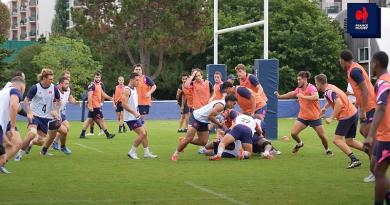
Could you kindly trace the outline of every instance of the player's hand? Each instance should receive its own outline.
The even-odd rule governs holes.
[[[327,110],[323,108],[322,110],[321,108],[321,111],[320,116],[323,117],[325,115],[326,111]]]
[[[334,120],[330,117],[328,118],[325,119],[325,120],[327,124],[332,124],[330,123]]]
[[[51,114],[54,119],[58,119],[58,115],[57,111],[53,110],[52,109]]]
[[[32,113],[28,113],[27,116],[27,118],[29,121],[31,123],[33,119],[33,114]]]
[[[366,113],[362,111],[359,113],[359,117],[361,121],[365,121],[366,119]]]
[[[276,95],[277,98],[280,98],[280,96],[277,90],[276,92],[275,90],[274,95]]]
[[[181,113],[185,112],[184,111],[184,107],[181,107],[180,110]]]
[[[193,71],[191,76],[192,76],[193,79],[198,71],[195,70]]]
[[[117,107],[117,106],[114,104],[113,106],[116,111]]]
[[[88,110],[91,112],[93,112],[93,108],[89,108],[88,106]]]
[[[16,137],[17,137],[17,133],[15,127],[11,127],[9,131],[11,135],[11,138]]]
[[[367,136],[364,142],[364,145],[367,147],[371,148],[373,146],[374,138],[371,136]]]

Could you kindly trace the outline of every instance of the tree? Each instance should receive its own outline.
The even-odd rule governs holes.
[[[57,37],[49,40],[47,43],[42,46],[41,51],[38,55],[34,57],[32,62],[40,68],[49,68],[54,69],[56,80],[64,70],[70,70],[72,77],[72,84],[75,94],[75,96],[79,96],[88,85],[93,77],[93,73],[97,70],[101,69],[101,64],[93,59],[89,47],[85,45],[82,41],[68,38],[64,37]]]
[[[118,51],[124,56],[127,64],[133,65],[140,62],[144,65],[144,70],[146,74],[151,75],[153,79],[157,78],[163,70],[166,57],[171,54],[179,52],[188,51],[192,53],[197,53],[204,50],[207,41],[211,36],[206,27],[211,25],[208,1],[157,0],[143,1],[133,1],[127,0],[121,1],[120,7],[115,4],[115,0],[86,0],[85,4],[88,10],[74,10],[72,13],[73,19],[76,25],[75,28],[89,43],[96,50],[98,56],[102,52],[106,52],[111,50]]]
[[[3,39],[6,39],[9,34],[10,24],[10,14],[8,8],[4,3],[0,2],[0,38],[0,44],[1,44]]]
[[[67,21],[69,18],[69,13],[67,10],[68,8],[67,1],[63,0],[58,0],[56,1],[55,10],[55,15],[54,19],[52,23],[51,29],[53,33],[60,34],[64,34],[66,33],[67,25]]]

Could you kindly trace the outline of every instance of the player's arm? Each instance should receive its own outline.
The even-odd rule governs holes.
[[[27,95],[24,100],[24,104],[26,109],[27,115],[28,120],[31,122],[33,118],[33,115],[30,104],[32,99],[33,99],[37,92],[37,86],[35,85],[33,85],[28,92]]]
[[[366,84],[365,81],[363,74],[361,70],[357,68],[353,68],[351,72],[350,73],[350,77],[357,85],[358,83],[359,88],[361,91],[362,104],[360,105],[359,105],[362,110],[366,110],[368,103],[369,92]],[[366,113],[364,112],[360,112],[360,118],[364,120],[366,117]]]
[[[20,106],[19,105],[20,100],[19,96],[15,95],[11,95],[10,98],[10,121],[11,129],[15,129],[16,125],[16,117]]]
[[[285,94],[280,95],[278,92],[279,91],[275,91],[274,93],[278,99],[289,99],[294,98],[296,97],[296,93],[293,91],[291,91]]]
[[[305,100],[318,101],[319,100],[319,96],[318,92],[315,92],[313,93],[309,96],[300,95],[300,98],[307,99]]]
[[[213,92],[213,93],[208,102],[209,102],[209,103],[213,101],[216,95],[216,92]]]
[[[327,123],[331,123],[331,122],[335,117],[336,116],[340,113],[341,110],[343,105],[342,106],[342,102],[340,98],[336,98],[335,101],[335,103],[333,111],[330,116],[331,117],[327,118]]]
[[[130,89],[125,89],[123,93],[121,98],[123,109],[132,114],[134,117],[139,118],[140,116],[140,115],[137,110],[132,110],[129,104],[128,105],[128,100],[130,96],[131,92]]]
[[[60,110],[61,106],[61,100],[59,91],[56,86],[55,88],[54,86],[54,105],[52,109],[51,114],[54,118],[58,118],[58,114]]]
[[[198,71],[194,70],[191,75],[187,80],[184,85],[184,87],[188,87],[187,88],[191,86],[192,80],[194,79],[195,75],[197,72]]]
[[[225,125],[224,124],[218,121],[216,117],[218,114],[219,113],[223,111],[224,109],[224,105],[220,103],[217,103],[213,108],[208,115],[208,119],[213,123],[215,124],[220,128],[221,128]]]
[[[79,107],[80,103],[80,102],[76,100],[72,94],[70,95],[69,96],[68,101],[73,104],[76,105],[78,105]]]
[[[259,125],[256,123],[255,131],[256,131],[259,136],[262,136],[262,131]]]
[[[362,92],[362,105],[361,109],[363,110],[361,113],[360,111],[361,115],[363,113],[364,115],[365,116],[360,116],[360,117],[365,119],[366,116],[365,115],[366,113],[364,112],[363,111],[366,110],[366,109],[368,105],[369,93],[368,88],[365,82],[366,81],[364,81],[359,84],[358,85]]]
[[[178,103],[180,95],[183,91],[179,88],[177,90],[176,97],[177,103]]]
[[[113,98],[112,97],[108,95],[102,90],[102,95],[103,99],[113,100]]]

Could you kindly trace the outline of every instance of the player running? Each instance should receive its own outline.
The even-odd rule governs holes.
[[[94,81],[89,85],[88,92],[88,118],[84,123],[82,131],[80,135],[81,140],[86,138],[85,134],[87,128],[92,122],[96,122],[99,126],[104,132],[108,140],[114,138],[115,134],[110,134],[107,129],[104,120],[101,106],[102,98],[112,100],[112,98],[105,93],[102,89],[101,84],[101,74],[98,70],[94,76]]]
[[[330,117],[326,118],[326,123],[330,124],[335,117],[339,122],[336,129],[334,138],[333,143],[343,151],[351,160],[350,165],[347,167],[348,169],[357,167],[361,165],[360,161],[353,153],[350,148],[351,147],[363,151],[363,144],[360,142],[354,139],[356,135],[357,123],[358,117],[357,110],[353,104],[349,101],[347,95],[340,89],[333,85],[328,84],[326,75],[320,74],[315,77],[315,82],[318,90],[324,93],[327,103],[321,111],[321,115],[323,115],[329,107],[332,107],[333,111]]]
[[[206,145],[209,137],[209,133],[208,124],[212,122],[221,128],[225,125],[222,122],[218,121],[216,117],[224,110],[233,108],[237,100],[233,95],[229,95],[223,100],[219,100],[213,101],[198,109],[193,112],[190,117],[188,129],[186,133],[186,137],[182,140],[181,139],[178,146],[171,158],[172,161],[177,161],[179,157],[180,152],[182,152],[189,143],[202,146]],[[198,138],[194,138],[196,133]]]
[[[390,204],[390,182],[387,176],[387,171],[389,166],[390,146],[390,75],[387,70],[389,60],[388,56],[385,52],[379,51],[373,55],[371,62],[371,70],[377,78],[377,81],[375,85],[376,103],[376,109],[371,127],[365,140],[365,144],[370,147],[374,146],[373,153],[372,165],[375,175],[375,205],[383,205],[386,200],[386,204]]]
[[[297,143],[293,149],[291,153],[297,153],[304,145],[303,141],[300,139],[299,134],[301,132],[309,126],[313,128],[316,132],[322,143],[324,147],[326,155],[331,156],[333,155],[332,151],[328,148],[328,143],[322,123],[321,116],[321,111],[319,99],[319,95],[316,87],[308,82],[311,74],[307,71],[300,71],[297,78],[298,86],[295,90],[282,95],[280,95],[276,90],[275,93],[278,99],[285,99],[298,98],[300,109],[297,120],[291,129],[291,136]]]
[[[128,157],[132,159],[139,159],[139,158],[136,152],[138,146],[142,143],[144,150],[144,158],[157,158],[157,155],[152,154],[149,149],[148,144],[148,139],[146,127],[143,125],[143,121],[139,112],[138,111],[138,95],[137,88],[139,85],[141,80],[141,76],[137,73],[132,73],[130,76],[130,80],[128,86],[126,86],[122,95],[122,103],[124,110],[124,119],[130,130],[134,130],[134,132],[138,135],[134,142],[129,152],[128,153]]]
[[[22,100],[22,96],[24,92],[25,88],[25,83],[23,78],[19,76],[12,78],[10,85],[0,91],[0,137],[0,172],[7,174],[10,173],[5,167],[5,163],[12,157],[16,154],[16,152],[20,149],[22,141],[19,133],[16,127],[16,116],[20,107],[20,103]]]

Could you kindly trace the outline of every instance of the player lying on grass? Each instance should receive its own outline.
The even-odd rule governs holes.
[[[181,140],[180,141],[178,146],[172,157],[171,156],[172,161],[177,161],[179,156],[180,152],[182,152],[189,143],[196,145],[204,146],[207,144],[209,137],[209,133],[208,124],[212,122],[217,125],[221,128],[224,126],[222,122],[218,121],[216,117],[222,112],[226,109],[230,109],[233,108],[237,100],[233,95],[229,95],[223,100],[219,100],[213,101],[198,109],[193,112],[190,117],[188,128],[185,139]],[[197,134],[198,138],[195,138],[195,134]]]

